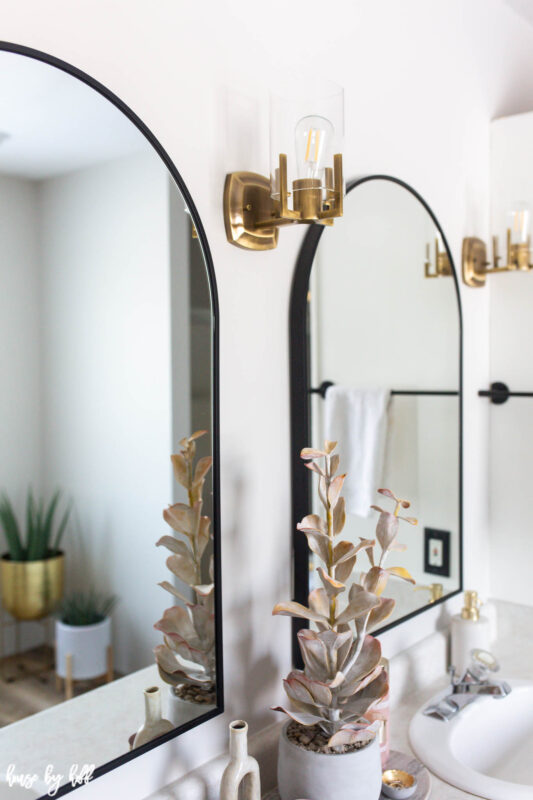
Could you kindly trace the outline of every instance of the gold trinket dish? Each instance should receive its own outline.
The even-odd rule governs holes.
[[[402,770],[390,769],[383,772],[382,779],[382,793],[387,797],[397,800],[404,800],[412,795],[415,791],[417,785],[415,777],[409,773]]]

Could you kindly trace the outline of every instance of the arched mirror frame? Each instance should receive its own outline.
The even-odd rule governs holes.
[[[306,538],[297,529],[297,524],[311,509],[311,472],[302,468],[300,451],[311,444],[311,427],[310,360],[308,330],[308,296],[310,276],[318,245],[325,230],[325,226],[312,224],[303,241],[296,263],[292,284],[289,313],[291,432],[292,524],[291,530],[293,561],[293,599],[306,605],[309,592],[309,554]],[[347,183],[346,194],[371,181],[388,181],[405,189],[420,203],[429,215],[439,232],[451,265],[458,307],[459,339],[459,351],[458,355],[459,377],[458,397],[459,403],[459,485],[458,490],[459,512],[459,587],[431,605],[420,608],[372,632],[375,636],[398,625],[460,593],[463,589],[463,457],[462,452],[463,430],[463,334],[462,311],[457,273],[451,252],[446,237],[438,220],[427,202],[406,182],[388,175],[376,174],[355,179]],[[297,638],[298,630],[309,626],[305,620],[292,618],[292,647],[293,663],[301,667],[302,663]]]
[[[202,250],[207,272],[212,306],[212,383],[213,505],[215,609],[216,641],[215,645],[217,678],[216,695],[216,707],[150,742],[120,756],[95,769],[93,779],[106,773],[224,712],[221,582],[220,502],[219,451],[219,308],[215,272],[208,242],[202,222],[193,200],[181,176],[172,160],[156,137],[143,121],[119,98],[102,84],[78,68],[44,52],[22,45],[0,40],[0,50],[35,59],[65,72],[84,83],[108,100],[132,122],[158,154],[172,177],[190,213]],[[76,789],[67,783],[58,790],[56,796],[62,796]]]

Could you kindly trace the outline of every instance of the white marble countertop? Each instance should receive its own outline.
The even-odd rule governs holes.
[[[150,686],[159,686],[163,694],[163,715],[166,711],[166,696],[168,688],[160,678],[155,664],[118,679],[0,729],[0,782],[10,764],[14,764],[18,774],[35,774],[42,779],[49,764],[53,766],[53,772],[64,776],[62,783],[67,781],[69,772],[73,765],[95,765],[99,767],[129,751],[129,736],[135,733],[144,720],[144,690]],[[198,715],[208,710],[213,706],[199,706]]]

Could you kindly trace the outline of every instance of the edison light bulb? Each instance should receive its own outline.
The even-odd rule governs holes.
[[[295,130],[295,138],[296,156],[298,171],[298,178],[321,178],[321,172],[330,160],[330,151],[334,135],[334,128],[331,122],[325,117],[314,115],[303,117],[297,124]]]
[[[523,203],[517,203],[512,210],[508,212],[507,217],[508,222],[507,226],[511,233],[511,244],[527,244],[530,233],[530,224],[531,216],[529,207]]]

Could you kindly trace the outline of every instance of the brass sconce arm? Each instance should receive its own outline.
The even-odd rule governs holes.
[[[507,229],[507,264],[499,266],[501,259],[497,236],[492,236],[492,245],[493,255],[492,264],[487,259],[487,248],[483,240],[473,237],[463,238],[462,263],[463,279],[466,285],[475,288],[479,288],[485,285],[487,275],[516,271],[531,271],[533,266],[530,262],[530,240],[516,244],[511,243],[511,229]]]
[[[237,172],[227,175],[225,184],[223,205],[226,234],[229,242],[244,249],[263,250],[275,248],[278,240],[278,228],[284,225],[314,223],[332,226],[334,218],[343,216],[343,177],[342,154],[333,155],[333,168],[325,169],[325,198],[321,180],[317,178],[303,178],[293,181],[291,193],[288,188],[287,156],[280,153],[278,170],[279,196],[272,196],[271,180],[255,173]],[[288,199],[292,197],[292,209]]]
[[[452,267],[447,252],[443,251],[440,251],[438,237],[435,241],[434,261],[435,265],[435,271],[431,271],[430,249],[430,245],[426,243],[426,259],[424,263],[424,276],[427,278],[434,278],[450,276],[452,275]]]

